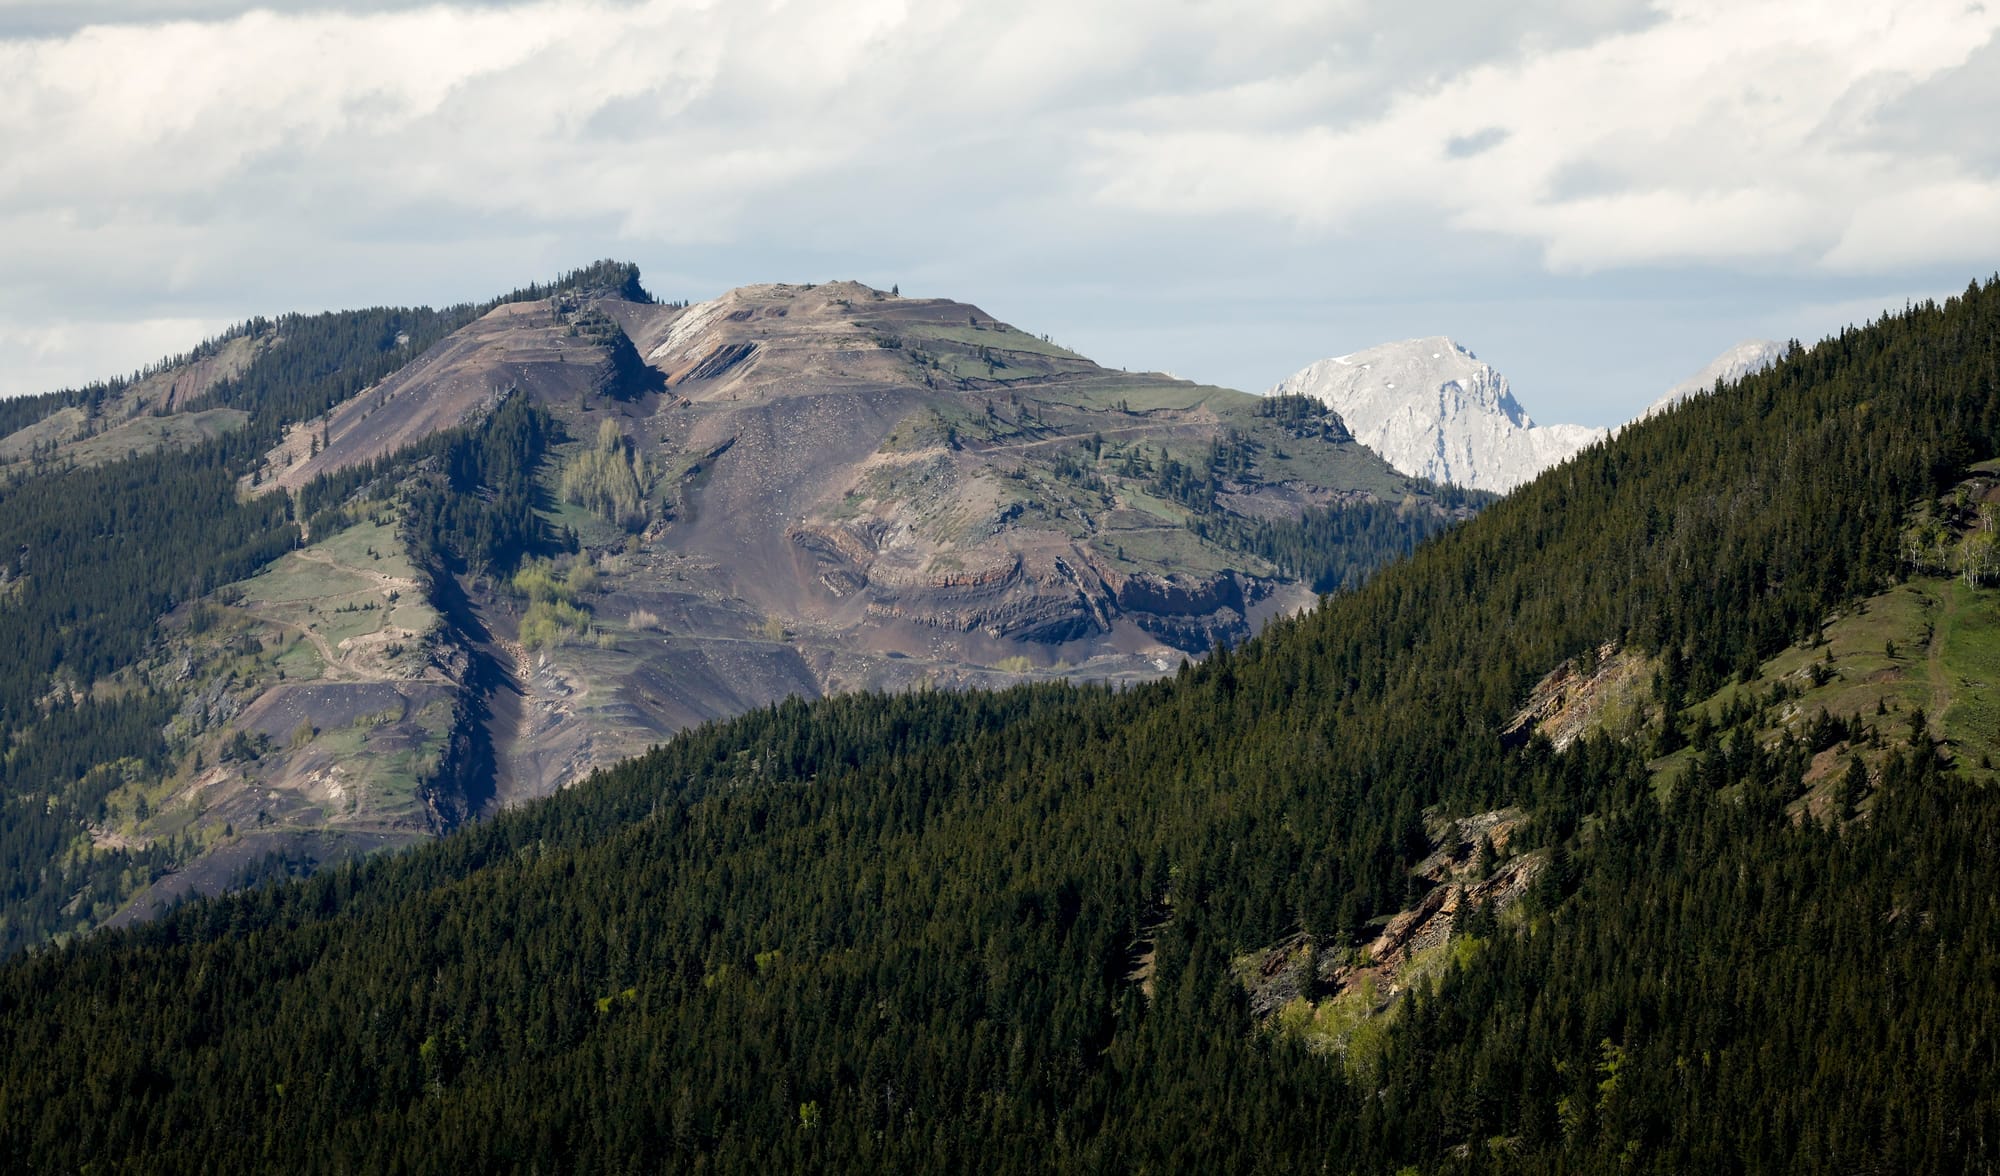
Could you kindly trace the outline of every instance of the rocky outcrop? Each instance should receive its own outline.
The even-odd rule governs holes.
[[[755,350],[755,344],[739,342],[719,345],[708,352],[692,367],[675,379],[674,383],[680,383],[715,379],[748,358]]]
[[[934,571],[896,583],[873,583],[868,611],[874,618],[899,620],[950,632],[982,634],[987,637],[1055,645],[1110,630],[1109,592],[1094,569],[1080,559],[1009,553],[983,567]]]
[[[1451,939],[1463,915],[1483,907],[1498,915],[1519,902],[1546,864],[1541,852],[1509,857],[1505,853],[1523,818],[1518,809],[1503,809],[1446,822],[1431,831],[1434,852],[1411,873],[1431,884],[1414,905],[1393,915],[1366,944],[1348,945],[1319,942],[1301,933],[1239,961],[1254,1013],[1266,1018],[1313,989],[1329,1000],[1373,996],[1372,1016],[1389,1011],[1414,980],[1412,964]]]
[[[1615,643],[1606,643],[1585,656],[1566,661],[1544,676],[1531,691],[1528,699],[1500,733],[1504,744],[1511,747],[1527,743],[1536,733],[1548,738],[1559,751],[1587,732],[1614,725],[1635,715],[1649,691],[1649,662],[1636,652],[1620,651]]]
[[[1270,584],[1232,571],[1203,575],[1118,574],[1072,546],[1063,554],[1013,552],[1003,548],[983,553],[977,562],[913,569],[899,561],[881,558],[885,523],[865,518],[844,524],[798,527],[789,532],[795,552],[822,588],[836,598],[864,595],[868,616],[957,633],[978,633],[988,637],[1054,644],[1109,632],[1121,617],[1173,649],[1199,654],[1222,642],[1231,645],[1249,636],[1249,607],[1270,592]]]
[[[1125,579],[1117,591],[1117,604],[1127,611],[1148,613],[1163,617],[1200,615],[1227,609],[1240,615],[1245,609],[1244,593],[1235,572],[1224,572],[1206,576],[1192,576],[1175,573],[1163,577],[1146,573],[1136,574]]]

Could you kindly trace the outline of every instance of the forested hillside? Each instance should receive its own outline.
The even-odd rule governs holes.
[[[2000,445],[2000,280],[1796,351],[1774,369],[1595,446],[1362,586],[1171,679],[1121,692],[1065,686],[793,702],[699,730],[577,788],[409,853],[181,910],[154,925],[37,953],[0,971],[0,1152],[17,1166],[714,1168],[1235,1170],[1308,1164],[1334,1171],[1953,1171],[1990,1166],[2000,1130],[1999,796],[1961,776],[1923,723],[1884,714],[1838,734],[1879,749],[1843,809],[1821,816],[1797,807],[1823,729],[1753,739],[1758,716],[1734,711],[1721,730],[1681,710],[1905,574],[1904,523]],[[1376,1054],[1317,1054],[1253,1016],[1235,960],[1291,934],[1333,954],[1365,941],[1371,923],[1424,897],[1427,819],[1506,806],[1523,810],[1508,856],[1539,855],[1538,882],[1509,919],[1468,918],[1460,964],[1405,995]],[[1651,719],[1567,746],[1500,733],[1543,674],[1608,642],[1648,659]],[[1655,757],[1693,738],[1697,767],[1656,790]]]

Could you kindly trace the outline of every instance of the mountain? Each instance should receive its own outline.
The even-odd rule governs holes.
[[[1579,425],[1537,425],[1513,397],[1505,377],[1449,338],[1438,336],[1392,343],[1314,363],[1275,386],[1270,395],[1303,394],[1331,407],[1362,442],[1398,469],[1433,481],[1504,493],[1607,435],[1605,430]]]
[[[852,283],[749,286],[696,305],[655,302],[630,267],[607,263],[476,306],[258,319],[144,374],[25,405],[0,443],[1,633],[19,654],[0,676],[0,730],[6,733],[0,943],[11,950],[100,924],[139,920],[182,898],[420,840],[569,784],[698,726],[797,696],[1055,681],[1139,683],[1310,604],[1477,510],[1483,496],[1430,486],[1392,471],[1318,405],[1109,370],[960,302],[899,297]]]
[[[1694,375],[1671,388],[1641,414],[1642,418],[1662,412],[1692,397],[1710,392],[1719,384],[1732,384],[1745,377],[1767,369],[1784,356],[1785,345],[1769,340],[1746,340],[1727,349]]]
[[[23,1168],[259,1169],[310,1156],[332,1168],[1243,1170],[1319,1154],[1354,1172],[1967,1171],[1984,1164],[2000,1122],[1991,1074],[2000,1031],[2000,808],[1991,686],[2000,667],[1990,512],[2000,504],[2000,280],[1878,320],[1595,445],[1370,579],[1166,679],[1128,687],[1048,681],[1000,691],[910,691],[791,701],[703,727],[581,784],[408,852],[181,908],[144,927],[104,932],[0,966],[0,1150]]]

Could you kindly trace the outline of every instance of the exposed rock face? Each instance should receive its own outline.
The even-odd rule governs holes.
[[[1248,635],[1248,608],[1274,591],[1272,582],[1230,571],[1201,575],[1122,572],[1084,545],[1048,541],[998,546],[976,565],[956,559],[947,567],[915,572],[896,559],[881,560],[882,521],[869,523],[794,529],[790,538],[817,583],[838,598],[858,594],[867,601],[868,616],[957,633],[977,633],[998,639],[1056,644],[1111,635],[1123,619],[1165,644],[1183,652],[1203,653],[1217,641],[1234,642]]]
[[[1414,905],[1391,916],[1370,941],[1346,945],[1312,940],[1300,933],[1240,960],[1253,1014],[1268,1018],[1313,988],[1330,1000],[1372,996],[1371,1018],[1390,1012],[1410,986],[1412,968],[1426,953],[1450,941],[1462,917],[1483,906],[1497,915],[1519,902],[1547,864],[1542,852],[1509,855],[1510,845],[1524,818],[1519,810],[1509,808],[1462,817],[1430,830],[1435,851],[1411,872],[1429,886]],[[1307,1033],[1306,1044],[1313,1049],[1344,1050],[1344,1040]]]
[[[1513,397],[1505,377],[1448,338],[1439,336],[1388,344],[1312,364],[1271,389],[1269,395],[1302,394],[1321,401],[1337,412],[1356,438],[1401,471],[1438,482],[1498,492],[1508,491],[1608,434],[1604,429],[1572,424],[1537,425]]]
[[[1241,613],[1244,608],[1244,593],[1236,576],[1231,573],[1194,577],[1175,574],[1163,577],[1142,573],[1127,578],[1118,590],[1118,604],[1125,609],[1164,616],[1182,616],[1197,615],[1228,609]]]
[[[1605,643],[1586,658],[1563,663],[1536,684],[1528,700],[1501,732],[1501,739],[1511,747],[1526,743],[1536,734],[1547,736],[1558,751],[1566,748],[1578,738],[1591,731],[1616,726],[1637,716],[1646,704],[1652,662],[1634,651],[1620,651],[1615,643]]]
[[[1671,388],[1641,414],[1641,419],[1660,413],[1692,397],[1710,392],[1720,383],[1726,385],[1766,369],[1776,363],[1785,353],[1785,345],[1769,340],[1749,340],[1737,344],[1726,350],[1694,375]]]

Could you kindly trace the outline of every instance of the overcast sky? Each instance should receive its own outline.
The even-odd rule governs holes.
[[[1531,0],[1524,2],[1085,0],[711,0],[413,4],[389,0],[0,0],[0,394],[46,390],[128,370],[254,313],[483,298],[605,255],[637,261],[657,296],[702,299],[739,283],[847,278],[967,301],[1110,364],[1261,390],[1312,360],[1411,335],[1449,334],[1501,369],[1538,420],[1616,423],[1743,337],[1815,338],[1912,298],[1949,295],[2000,267],[2000,3]]]

